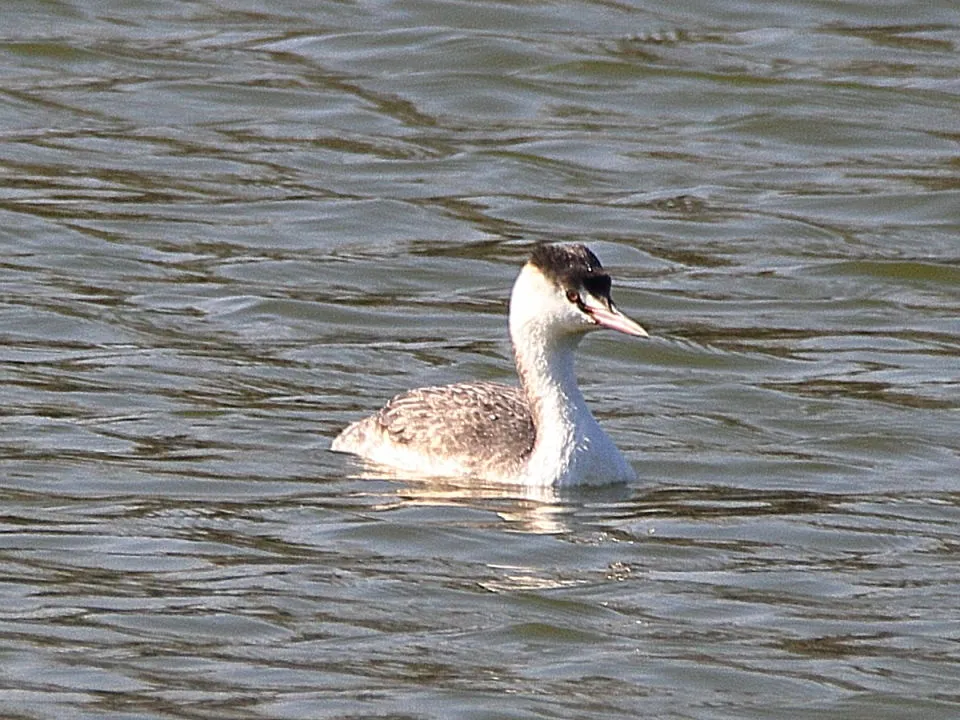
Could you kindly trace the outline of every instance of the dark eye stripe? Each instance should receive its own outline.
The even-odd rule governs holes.
[[[600,275],[594,275],[583,277],[583,287],[594,296],[604,298],[609,296],[611,288],[611,279],[609,275],[604,274]]]

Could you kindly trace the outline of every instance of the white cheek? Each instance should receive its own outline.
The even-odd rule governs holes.
[[[575,303],[571,303],[564,298],[566,305],[564,315],[564,319],[566,323],[579,329],[585,327],[589,327],[594,324],[585,313],[583,313]]]
[[[510,319],[511,327],[518,331],[525,326],[549,327],[552,333],[581,333],[593,329],[597,326],[573,303],[567,298],[565,293],[548,280],[535,268],[528,265],[521,272],[515,284],[511,298]]]

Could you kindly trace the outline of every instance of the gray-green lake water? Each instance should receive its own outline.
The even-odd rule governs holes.
[[[380,2],[15,0],[3,4],[0,59],[0,709],[3,719],[614,718],[704,719],[957,718],[960,703],[960,8],[952,2],[473,2],[402,0]],[[505,314],[509,288],[532,242],[586,241],[614,273],[617,303],[652,332],[647,342],[596,333],[583,344],[578,366],[585,396],[640,476],[628,487],[558,494],[357,477],[355,465],[327,450],[336,431],[407,387],[478,378],[512,380]]]

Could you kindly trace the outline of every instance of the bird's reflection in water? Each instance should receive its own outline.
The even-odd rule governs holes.
[[[351,475],[357,479],[386,480],[393,483],[393,492],[377,506],[382,509],[403,506],[451,506],[472,508],[493,512],[502,520],[510,524],[512,530],[536,534],[568,534],[588,516],[595,519],[597,515],[596,506],[619,507],[634,494],[629,486],[621,483],[604,486],[580,486],[568,487],[515,485],[462,478],[435,478],[413,477],[386,468],[366,466]]]

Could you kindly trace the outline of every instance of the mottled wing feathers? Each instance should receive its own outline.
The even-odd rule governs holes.
[[[464,456],[483,462],[497,463],[510,459],[515,461],[529,454],[534,442],[534,426],[525,398],[519,388],[488,382],[472,382],[445,386],[414,389],[394,397],[375,417],[379,425],[394,443],[434,455],[451,457]]]

